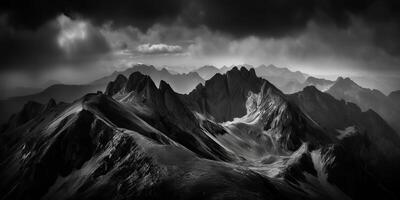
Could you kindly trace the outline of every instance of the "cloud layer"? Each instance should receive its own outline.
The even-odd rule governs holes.
[[[183,50],[181,46],[177,45],[173,45],[161,44],[162,43],[156,44],[147,44],[149,43],[140,45],[136,48],[138,52],[145,54],[170,54],[181,53]]]

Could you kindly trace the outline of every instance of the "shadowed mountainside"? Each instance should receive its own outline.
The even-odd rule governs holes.
[[[351,80],[352,79],[339,77],[333,86],[329,88],[326,92],[330,94],[334,97],[338,99],[342,99],[346,101],[352,102],[358,105],[362,110],[366,110],[371,109],[375,111],[393,127],[400,136],[400,124],[398,123],[400,118],[400,108],[396,104],[390,97],[386,96],[378,90],[373,90],[361,87]]]

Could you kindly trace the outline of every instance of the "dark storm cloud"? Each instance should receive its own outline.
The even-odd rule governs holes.
[[[298,0],[247,0],[243,1],[227,0],[117,0],[110,1],[106,0],[62,0],[58,1],[42,0],[31,1],[23,0],[3,0],[0,4],[0,10],[7,15],[10,23],[14,28],[25,29],[35,29],[62,13],[72,17],[78,16],[90,19],[92,23],[102,24],[111,21],[115,25],[131,25],[146,30],[157,22],[166,24],[178,22],[191,27],[200,25],[204,25],[212,30],[230,34],[236,37],[244,37],[252,35],[270,37],[292,36],[303,31],[310,20],[325,24],[333,24],[340,28],[346,28],[349,24],[351,16],[356,16],[370,24],[372,29],[376,30],[381,37],[376,39],[376,44],[386,49],[389,53],[398,54],[400,50],[400,45],[395,40],[400,31],[400,1],[394,0]]]
[[[364,21],[374,33],[375,45],[382,48],[388,53],[393,55],[400,56],[400,40],[398,36],[400,33],[400,1],[392,0],[387,1],[383,0],[354,0],[350,1],[346,0],[273,0],[271,1],[265,0],[231,1],[229,0],[204,0],[200,1],[193,1],[191,8],[183,12],[183,20],[192,25],[200,24],[204,24],[212,30],[227,33],[235,37],[260,36],[278,38],[288,36],[296,36],[304,31],[310,21],[317,23],[322,26],[328,25],[332,25],[339,29],[348,29],[352,24],[352,18],[355,17]]]
[[[9,15],[10,22],[16,27],[35,28],[62,13],[69,16],[80,15],[101,23],[109,21],[119,24],[130,24],[145,30],[155,23],[165,23],[172,22],[178,19],[185,24],[195,26],[203,24],[212,29],[229,33],[237,36],[256,35],[278,35],[294,32],[303,28],[309,20],[319,18],[320,21],[329,21],[341,26],[346,26],[349,21],[349,15],[358,15],[366,19],[374,21],[378,20],[393,20],[399,22],[399,1],[365,0],[355,0],[351,1],[345,0],[248,0],[244,1],[224,0],[131,0],[116,0],[112,1],[102,0],[63,0],[59,1],[41,0],[32,1],[20,0],[6,0],[1,3],[1,10]]]
[[[25,70],[33,70],[44,69],[59,64],[64,64],[76,65],[90,60],[94,57],[108,52],[109,48],[108,44],[103,36],[93,27],[89,24],[82,24],[84,27],[74,27],[79,25],[78,22],[73,21],[62,15],[57,18],[47,22],[35,30],[26,29],[20,30],[8,25],[4,18],[0,24],[0,65],[1,70],[16,70],[20,69]],[[85,38],[81,38],[81,42],[75,42],[71,40],[71,34],[77,34],[73,32],[81,32]],[[73,30],[73,28],[81,28],[85,30]]]
[[[56,1],[50,0],[37,0],[33,1],[25,0],[3,0],[0,4],[0,11],[2,11],[8,15],[11,23],[14,27],[23,28],[36,29],[49,20],[54,18],[60,14],[65,14],[71,17],[76,15],[83,16],[92,20],[93,23],[102,23],[110,20],[117,24],[123,25],[126,24],[132,24],[143,29],[145,29],[157,22],[166,22],[175,19],[181,12],[184,9],[186,0],[139,0],[115,0],[111,1],[107,0],[60,0]]]

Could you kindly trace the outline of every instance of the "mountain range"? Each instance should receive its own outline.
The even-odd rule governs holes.
[[[373,110],[364,111],[355,104],[337,99],[311,85],[288,96],[271,82],[257,75],[256,68],[234,67],[224,73],[217,73],[208,80],[197,85],[190,93],[184,94],[175,91],[167,81],[161,80],[158,85],[151,76],[138,71],[113,75],[104,92],[89,93],[70,103],[57,103],[51,99],[45,104],[30,101],[2,127],[0,135],[0,178],[0,198],[5,199],[379,199],[398,199],[400,195],[396,186],[399,175],[400,159],[400,136]]]
[[[315,86],[322,91],[326,90],[333,85],[334,81],[332,81],[320,78],[316,78],[304,73],[297,71],[294,72],[289,70],[288,68],[283,68],[277,67],[273,65],[261,65],[257,67],[253,67],[252,65],[247,65],[245,64],[241,66],[249,70],[249,69],[254,68],[257,76],[261,77],[267,80],[273,84],[285,93],[292,93],[300,91],[305,87],[311,85]],[[192,72],[197,72],[203,79],[207,80],[216,74],[219,73],[223,74],[230,70],[236,66],[231,66],[229,67],[225,66],[219,69],[215,67],[210,65],[206,65],[195,70]]]
[[[197,73],[179,74],[171,74],[166,69],[158,70],[153,66],[149,65],[138,64],[120,72],[115,72],[110,75],[88,83],[81,85],[57,84],[52,85],[40,92],[23,96],[11,97],[4,100],[0,100],[0,109],[4,112],[0,117],[0,123],[4,123],[12,114],[17,112],[23,105],[29,101],[36,101],[40,103],[45,103],[52,98],[59,102],[71,102],[83,96],[88,93],[92,93],[98,91],[104,91],[108,83],[109,82],[114,79],[120,74],[127,76],[133,72],[138,71],[144,74],[151,76],[154,81],[158,85],[161,80],[164,80],[170,84],[178,93],[187,93],[196,87],[197,84],[205,82]]]

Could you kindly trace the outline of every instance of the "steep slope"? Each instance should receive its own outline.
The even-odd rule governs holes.
[[[369,170],[379,177],[385,182],[386,186],[393,188],[400,174],[397,169],[400,167],[400,138],[396,133],[378,114],[371,110],[364,112],[355,104],[346,102],[342,100],[340,101],[329,95],[321,92],[314,87],[309,86],[302,91],[289,96],[292,101],[293,101],[314,120],[326,130],[336,135],[336,137],[342,140],[346,138],[351,138],[357,136],[357,132],[362,132],[367,141],[354,146],[358,147],[366,144],[366,148],[358,156],[369,166]]]
[[[391,99],[386,96],[378,90],[374,90],[363,88],[348,78],[343,78],[339,77],[336,81],[334,85],[330,88],[326,92],[330,94],[334,97],[338,99],[342,99],[346,101],[352,102],[358,105],[363,111],[370,109],[374,110],[394,128],[399,135],[400,133],[400,124],[398,123],[400,119],[400,110],[397,105],[392,102]]]

